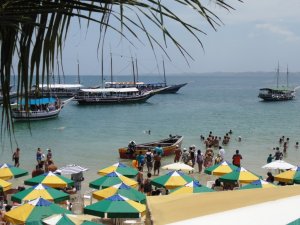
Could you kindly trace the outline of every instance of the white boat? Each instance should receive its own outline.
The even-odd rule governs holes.
[[[82,87],[83,89],[83,85],[79,84],[40,84],[39,87],[40,91],[43,96],[53,96],[63,98],[73,97]]]
[[[15,121],[28,120],[42,120],[47,119],[54,118],[58,116],[61,110],[67,101],[62,102],[58,99],[49,97],[51,98],[43,98],[29,99],[28,102],[28,110],[25,109],[26,105],[24,100],[22,100],[12,105],[12,117]]]
[[[132,88],[104,88],[86,89],[82,89],[75,95],[74,100],[78,102],[80,104],[112,104],[137,103],[144,102],[149,98],[155,94],[156,92],[152,91],[142,92],[136,88],[134,87]]]

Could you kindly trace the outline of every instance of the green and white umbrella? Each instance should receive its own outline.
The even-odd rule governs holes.
[[[99,175],[103,175],[103,176],[113,172],[117,172],[122,175],[130,178],[134,178],[138,173],[138,171],[137,170],[122,163],[116,163],[112,165],[103,169],[99,170],[98,173]]]
[[[57,203],[69,199],[69,194],[63,192],[47,186],[45,185],[39,184],[37,185],[29,188],[15,194],[11,196],[11,200],[20,203],[36,199],[37,198],[41,197],[49,201],[51,201]]]
[[[104,218],[139,218],[146,213],[146,206],[143,204],[138,203],[125,197],[121,195],[117,194],[93,204],[85,207],[84,209],[84,213],[87,214],[98,216]]]
[[[25,170],[17,167],[15,167],[9,164],[0,164],[0,179],[7,180],[14,178],[16,178],[24,176],[28,174],[29,173]]]
[[[260,180],[253,181],[253,182],[242,187],[239,189],[251,189],[260,188],[264,189],[267,188],[271,188],[278,187],[277,185],[270,183],[266,181],[260,179]]]
[[[134,180],[129,178],[122,175],[117,172],[112,172],[102,177],[91,182],[90,181],[89,187],[96,189],[101,189],[109,187],[123,182],[124,183],[129,186],[134,187],[136,187],[138,183]]]
[[[171,191],[170,195],[182,194],[193,193],[201,193],[210,192],[214,192],[214,190],[205,186],[201,185],[200,183],[196,181],[191,181],[193,182],[190,182],[181,187],[179,187]]]
[[[98,217],[87,215],[81,215],[67,214],[63,213],[65,214],[56,214],[46,218],[42,220],[43,224],[46,225],[101,225],[101,224],[93,222],[91,220]]]

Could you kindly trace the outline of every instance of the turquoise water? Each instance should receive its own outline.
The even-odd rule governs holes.
[[[200,134],[207,136],[210,130],[215,135],[223,137],[225,133],[232,129],[233,133],[231,142],[225,147],[227,160],[230,160],[235,150],[239,149],[243,157],[242,166],[264,176],[266,171],[260,168],[266,163],[267,155],[273,152],[272,148],[278,146],[279,137],[283,135],[291,139],[285,160],[296,165],[300,162],[300,150],[294,147],[295,142],[299,140],[300,116],[299,112],[300,96],[298,92],[295,100],[284,102],[261,102],[257,97],[259,88],[275,85],[274,74],[216,74],[193,76],[168,76],[168,84],[189,82],[177,94],[157,95],[149,99],[146,103],[127,105],[102,105],[82,106],[73,101],[65,106],[58,118],[30,123],[30,131],[27,123],[19,122],[15,124],[15,136],[21,151],[21,166],[31,171],[36,163],[35,156],[37,147],[41,147],[45,152],[47,147],[52,149],[55,163],[59,166],[71,163],[76,163],[91,169],[85,174],[91,180],[97,177],[96,171],[119,160],[118,155],[118,148],[127,145],[130,140],[134,140],[138,143],[151,141],[164,138],[171,134],[184,135],[183,147],[187,147],[194,144],[201,149],[205,149],[199,138]],[[7,138],[2,143],[1,162],[11,162],[12,150],[16,148],[16,143],[11,147]],[[98,85],[100,78],[91,76],[81,76],[81,83],[88,85]],[[300,84],[300,77],[293,73],[290,77],[290,86],[296,86]],[[144,76],[139,80],[162,81],[160,77],[150,77]],[[71,76],[65,78],[71,82],[75,82],[76,78]],[[121,81],[132,77],[115,77],[115,79]],[[171,162],[173,157],[165,158],[163,163]],[[237,136],[242,136],[242,142],[237,142]],[[144,130],[151,130],[151,135],[146,134]]]

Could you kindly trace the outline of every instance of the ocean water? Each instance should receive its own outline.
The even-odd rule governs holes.
[[[259,88],[272,86],[276,84],[273,73],[251,73],[231,74],[216,73],[212,74],[168,76],[168,84],[189,83],[176,94],[156,95],[150,98],[146,103],[122,105],[89,105],[82,106],[73,101],[65,106],[58,118],[49,120],[28,123],[24,122],[15,123],[15,138],[11,145],[7,136],[3,138],[1,145],[0,162],[11,162],[12,152],[18,144],[21,150],[21,167],[32,171],[36,163],[35,156],[36,150],[39,146],[46,152],[47,147],[52,149],[54,161],[57,166],[73,163],[90,168],[85,176],[91,181],[99,176],[95,173],[100,169],[119,161],[118,148],[127,145],[131,139],[139,143],[153,141],[164,138],[171,134],[184,135],[183,147],[188,147],[193,144],[204,151],[204,146],[199,137],[202,133],[206,137],[211,130],[214,135],[223,137],[228,130],[233,129],[230,143],[224,147],[226,151],[226,159],[230,161],[236,149],[239,149],[243,157],[242,166],[256,173],[264,176],[268,172],[261,168],[266,162],[267,156],[273,153],[273,147],[279,146],[278,140],[283,135],[290,138],[289,148],[285,156],[285,160],[295,165],[299,165],[300,149],[294,147],[296,141],[300,141],[300,96],[298,92],[295,100],[284,102],[263,102],[257,97]],[[99,85],[100,76],[81,76],[81,82],[85,85]],[[300,76],[292,73],[289,80],[291,86],[300,86]],[[141,76],[140,81],[162,81],[162,77],[154,76]],[[120,81],[132,80],[131,76],[120,76],[113,79]],[[66,76],[66,82],[76,82],[76,76]],[[172,162],[173,157],[163,158],[163,164]],[[242,142],[237,141],[238,136],[242,136]],[[151,135],[146,134],[145,130],[151,130]],[[121,161],[130,164],[126,159]]]

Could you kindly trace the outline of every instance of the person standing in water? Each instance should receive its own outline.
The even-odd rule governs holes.
[[[14,165],[15,167],[19,167],[20,163],[19,164],[20,154],[20,150],[18,147],[14,153],[13,152],[13,157],[12,158],[15,164]]]

